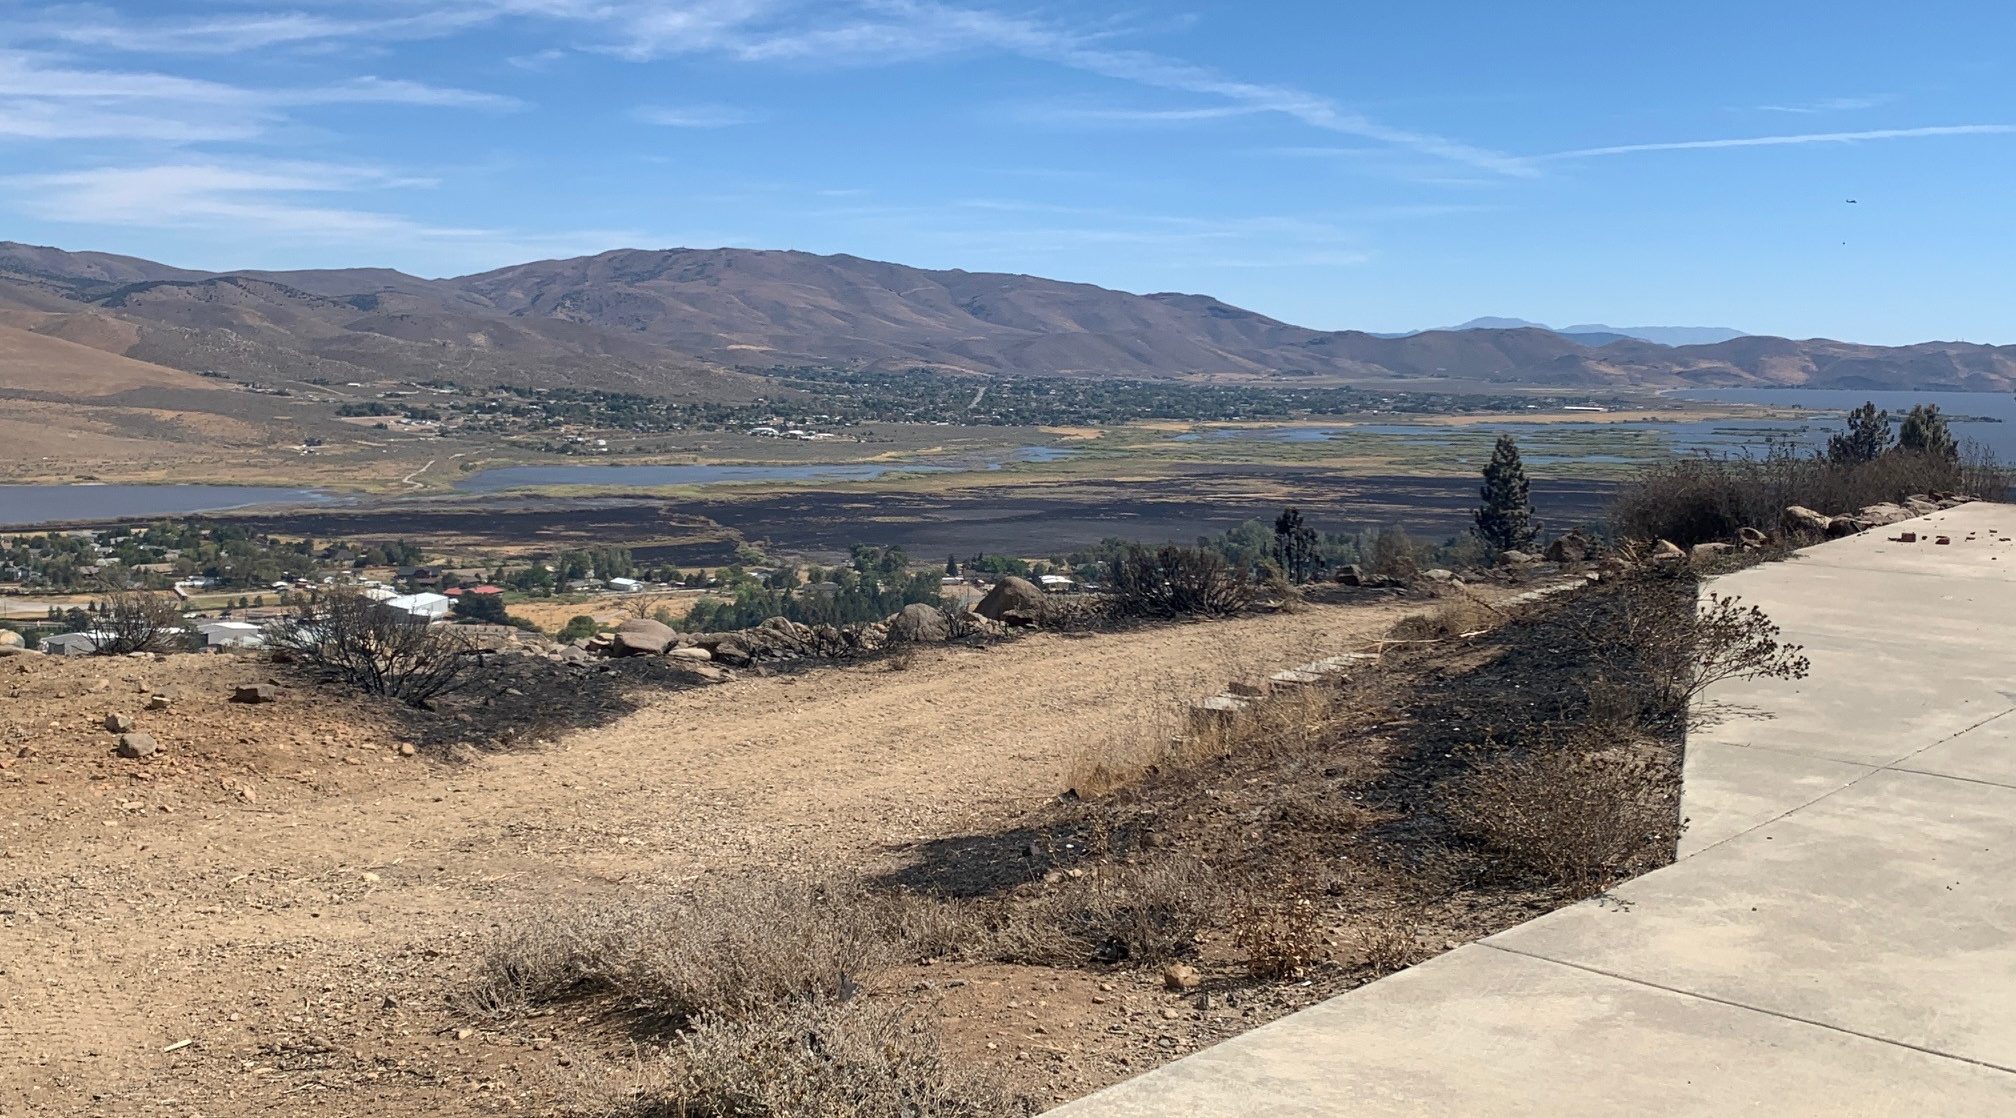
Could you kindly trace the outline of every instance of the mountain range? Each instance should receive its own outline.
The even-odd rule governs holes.
[[[581,258],[533,262],[468,276],[428,279],[386,269],[208,272],[123,256],[0,242],[0,329],[27,331],[172,369],[252,378],[447,379],[473,384],[572,385],[669,395],[722,396],[760,391],[762,374],[800,365],[934,369],[961,375],[1296,378],[1334,382],[1457,381],[1540,387],[1763,386],[2008,390],[2016,386],[2016,348],[1939,341],[1899,347],[1742,335],[1705,344],[1666,345],[1608,327],[1549,328],[1488,320],[1398,337],[1299,327],[1198,294],[1136,294],[1025,275],[924,269],[842,255],[735,249],[617,250]]]
[[[1587,345],[1600,346],[1627,339],[1633,339],[1669,346],[1710,345],[1747,336],[1747,332],[1725,327],[1658,326],[1618,327],[1601,324],[1583,324],[1557,328],[1529,320],[1486,316],[1473,319],[1445,330],[1507,329],[1531,328],[1551,331]]]

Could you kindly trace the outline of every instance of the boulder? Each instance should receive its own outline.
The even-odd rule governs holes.
[[[21,634],[11,629],[0,628],[0,648],[20,648],[25,647],[25,641]]]
[[[1854,515],[1854,519],[1860,521],[1865,528],[1885,526],[1919,515],[1901,505],[1890,503],[1878,503],[1863,508]],[[1924,511],[1937,511],[1934,507]]]
[[[715,643],[710,651],[713,660],[736,667],[745,667],[751,664],[755,658],[749,648],[739,640],[731,637]]]
[[[713,657],[708,648],[697,646],[670,648],[665,654],[669,657],[674,659],[703,662],[711,661]]]
[[[110,713],[105,716],[104,725],[107,731],[117,734],[123,734],[133,731],[135,727],[134,719],[129,715],[121,713]]]
[[[1588,560],[1595,550],[1595,545],[1577,529],[1573,529],[1548,544],[1544,553],[1547,560],[1557,563],[1576,563]]]
[[[1201,982],[1201,976],[1198,970],[1193,966],[1181,963],[1173,963],[1164,968],[1163,977],[1165,987],[1172,992],[1187,992],[1197,989]]]
[[[1002,577],[975,607],[975,612],[991,620],[1005,620],[1004,614],[1012,610],[1031,616],[1040,616],[1045,598],[1043,591],[1028,580],[1016,576],[1008,575]]]
[[[889,620],[890,633],[895,639],[920,643],[939,643],[951,639],[951,627],[943,611],[924,603],[913,603],[906,606]]]
[[[1844,537],[1865,531],[1868,525],[1857,517],[1844,515],[1831,518],[1824,534],[1830,539]]]
[[[149,733],[142,732],[121,733],[116,751],[118,756],[129,759],[137,759],[150,756],[158,752],[158,745]]]
[[[1943,506],[1937,501],[1923,495],[1915,495],[1906,498],[1903,504],[1914,516],[1927,514],[1941,510]]]
[[[1036,628],[1040,623],[1041,617],[1036,612],[1017,609],[1011,609],[1003,612],[1000,621],[1009,628]]]
[[[1746,546],[1761,546],[1769,542],[1769,537],[1765,532],[1753,527],[1745,526],[1738,529],[1738,538],[1740,543]]]
[[[1422,572],[1421,577],[1426,580],[1439,583],[1450,583],[1456,581],[1454,573],[1448,569],[1434,568]]]
[[[1706,542],[1692,546],[1690,550],[1691,557],[1696,560],[1709,559],[1734,550],[1734,545],[1724,542]]]
[[[714,664],[684,659],[675,659],[670,662],[678,668],[681,674],[696,681],[708,683],[721,683],[731,681],[735,678],[733,673]]]
[[[1500,553],[1498,561],[1501,566],[1524,566],[1540,561],[1540,557],[1515,549],[1509,549]]]
[[[24,657],[33,657],[43,655],[38,651],[19,646],[0,644],[0,658],[19,656]]]
[[[1661,539],[1653,546],[1648,554],[1648,559],[1655,561],[1669,561],[1686,558],[1686,554],[1679,546],[1667,540]]]
[[[1787,531],[1797,534],[1827,535],[1832,518],[1803,506],[1793,505],[1786,507],[1781,516],[1781,522]]]
[[[278,700],[278,689],[270,683],[257,683],[259,684],[242,685],[235,688],[231,701],[236,703],[253,704],[270,703]]]
[[[633,618],[623,622],[613,633],[611,646],[615,654],[620,656],[664,653],[677,638],[677,633],[670,627],[658,621],[647,618]]]

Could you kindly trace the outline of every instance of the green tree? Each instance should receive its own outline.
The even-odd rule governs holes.
[[[1305,583],[1315,576],[1321,565],[1316,531],[1305,524],[1299,510],[1291,507],[1284,509],[1274,521],[1273,558],[1282,573],[1290,582],[1298,584]]]
[[[1944,459],[1949,461],[1958,459],[1958,446],[1949,429],[1947,419],[1941,415],[1937,404],[1920,404],[1913,407],[1901,423],[1898,435],[1898,449]]]
[[[599,625],[593,617],[588,615],[576,615],[570,619],[556,635],[556,639],[562,642],[569,642],[594,636],[599,630]]]
[[[1490,461],[1483,470],[1483,484],[1480,491],[1483,503],[1475,512],[1475,533],[1487,546],[1496,551],[1521,549],[1530,545],[1538,535],[1540,525],[1534,520],[1528,482],[1515,441],[1508,433],[1498,438]]]
[[[1836,464],[1849,465],[1873,462],[1890,447],[1892,436],[1887,411],[1877,409],[1872,401],[1852,410],[1847,417],[1847,430],[1830,437],[1827,449],[1827,458]]]
[[[948,577],[957,577],[959,574],[959,566],[955,556],[948,555],[945,567],[945,572]]]

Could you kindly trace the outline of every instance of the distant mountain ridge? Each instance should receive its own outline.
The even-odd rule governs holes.
[[[1476,318],[1446,329],[1457,330],[1529,328],[1547,330],[1594,345],[1605,345],[1612,341],[1628,338],[1669,346],[1710,345],[1749,336],[1746,332],[1724,327],[1660,326],[1619,327],[1600,324],[1584,324],[1557,328],[1523,319],[1491,317]]]
[[[586,257],[525,263],[470,276],[428,279],[385,269],[203,272],[127,257],[0,242],[0,311],[11,325],[176,369],[346,381],[391,377],[530,385],[575,385],[667,395],[743,397],[768,390],[764,374],[800,365],[935,369],[954,374],[1161,378],[1231,375],[1285,382],[1470,382],[1541,387],[1788,386],[2006,391],[2016,386],[2016,348],[1935,342],[1897,348],[1740,335],[1707,344],[1666,345],[1597,326],[1559,332],[1524,323],[1432,330],[1398,337],[1299,327],[1198,294],[1136,294],[1025,275],[925,269],[843,255],[744,249],[616,250]]]

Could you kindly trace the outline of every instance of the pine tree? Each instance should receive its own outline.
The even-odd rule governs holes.
[[[1534,520],[1529,486],[1514,439],[1506,433],[1497,440],[1490,463],[1483,470],[1484,482],[1480,492],[1484,504],[1475,513],[1475,533],[1487,546],[1496,551],[1523,549],[1531,544],[1538,535],[1540,524]]]
[[[1887,411],[1878,410],[1872,401],[1852,410],[1847,417],[1847,431],[1830,437],[1827,450],[1827,458],[1836,464],[1851,465],[1876,461],[1890,446],[1892,438]]]
[[[1290,582],[1298,584],[1308,582],[1317,572],[1321,564],[1317,551],[1318,534],[1305,524],[1299,510],[1291,507],[1283,510],[1274,523],[1273,557],[1283,574]]]
[[[1949,461],[1958,459],[1958,449],[1947,422],[1936,404],[1922,404],[1914,406],[1902,422],[1898,434],[1898,449],[1944,459]]]
[[[947,576],[955,577],[959,575],[959,566],[955,556],[948,555],[945,567],[945,572]]]

